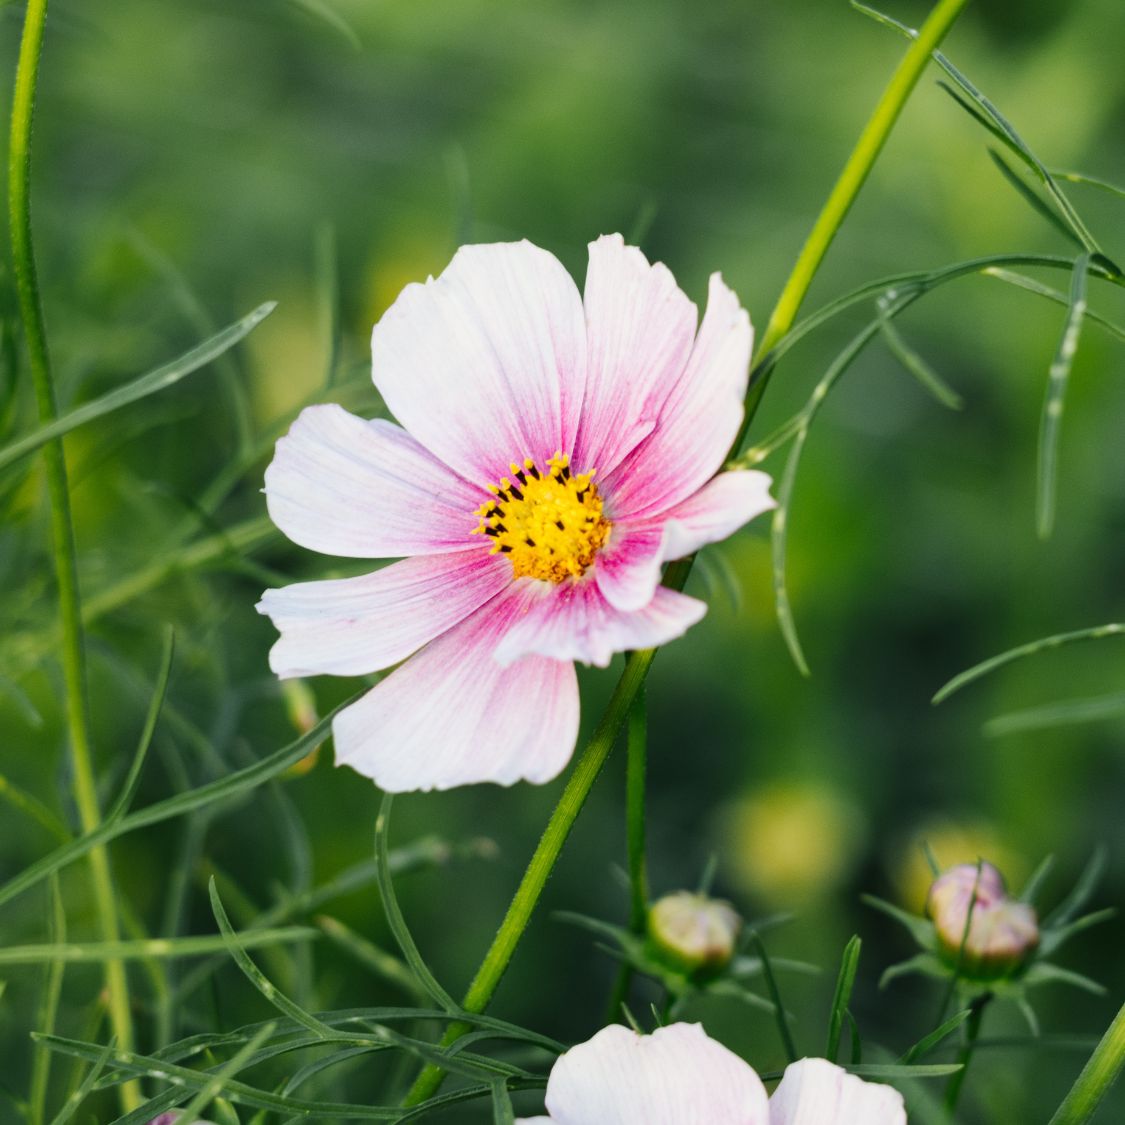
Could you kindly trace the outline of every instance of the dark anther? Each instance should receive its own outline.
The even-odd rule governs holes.
[[[571,474],[568,466],[563,466],[561,470],[561,478],[565,480],[570,478]]]
[[[560,530],[565,530],[565,526],[563,521],[560,519],[555,521],[555,526]]]
[[[496,523],[492,530],[496,533],[503,532],[507,532],[506,526],[501,523]]]
[[[576,497],[579,502],[583,501],[586,494],[588,490],[584,489],[576,493]]]
[[[517,487],[513,485],[510,490],[511,495],[516,499],[522,501],[524,498],[522,493]]]
[[[512,546],[504,544],[499,547],[501,553],[510,553],[512,550]]]
[[[494,537],[499,535],[501,533],[497,528],[489,527],[484,529],[484,533],[489,536]]]
[[[535,547],[536,545],[535,541],[531,537],[527,536],[529,537],[525,537],[525,543],[530,547]]]
[[[521,470],[515,474],[517,479],[521,485],[525,485],[527,480],[525,473]]]
[[[532,477],[536,479],[540,479],[540,473],[538,469],[534,464],[527,471]]]

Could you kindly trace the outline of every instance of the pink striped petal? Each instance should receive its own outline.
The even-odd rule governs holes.
[[[573,663],[536,656],[526,657],[505,668],[492,655],[501,636],[527,608],[526,592],[518,582],[420,651],[356,703],[338,714],[333,725],[337,762],[349,765],[389,792],[443,789],[485,781],[508,785],[522,779],[542,784],[557,775],[570,759],[578,732],[579,696]]]
[[[615,653],[660,645],[680,636],[706,614],[706,603],[662,587],[656,590],[648,605],[637,611],[624,612],[611,605],[603,596],[597,583],[587,580],[552,587],[535,583],[527,611],[509,627],[496,650],[495,659],[506,664],[532,654],[564,660],[575,660],[601,667],[607,666]]]
[[[451,472],[400,428],[384,420],[364,421],[334,404],[307,407],[294,422],[288,434],[277,443],[275,455],[265,474],[267,505],[272,521],[294,542],[322,553],[347,557],[380,558],[463,550],[474,542],[470,534],[479,520],[473,511],[486,495]]]
[[[770,495],[771,477],[764,472],[749,470],[735,470],[719,474],[692,496],[678,504],[653,521],[663,527],[663,557],[665,561],[684,557],[711,543],[723,540],[759,514],[776,507],[776,502]]]
[[[655,428],[667,395],[683,372],[692,348],[698,316],[694,304],[681,292],[667,268],[661,263],[651,265],[639,249],[625,245],[621,235],[605,235],[590,245],[584,296],[587,343],[587,375],[586,394],[572,462],[583,470],[596,467],[602,479]]]
[[[661,525],[654,523],[642,526],[615,524],[610,542],[599,553],[595,561],[595,574],[598,586],[608,602],[617,608],[626,611],[638,609],[648,604],[659,585],[664,557],[664,534]]]
[[[865,1081],[824,1059],[805,1058],[787,1067],[782,1079],[770,1100],[770,1125],[906,1125],[907,1120],[902,1095],[889,1086]]]
[[[598,480],[618,517],[633,519],[660,514],[695,493],[719,469],[741,425],[753,336],[751,324],[735,295],[716,274],[711,277],[707,309],[688,364],[664,401],[656,429],[607,476]]]
[[[571,1049],[555,1062],[547,1085],[546,1106],[555,1125],[769,1125],[768,1095],[752,1067],[719,1043],[707,1037],[699,1025],[678,1023],[657,1029],[652,1035],[643,1036],[617,1024],[603,1029],[590,1040]]]
[[[401,661],[477,609],[511,583],[511,568],[505,559],[479,546],[454,554],[410,557],[362,577],[301,583],[266,591],[257,609],[270,617],[281,636],[270,651],[270,668],[281,678],[321,674],[359,675],[381,670]]]
[[[393,414],[422,444],[461,475],[483,486],[509,473],[509,462],[531,456],[542,465],[557,451],[570,452],[576,430],[585,381],[585,330],[581,301],[573,280],[553,255],[525,242],[462,247],[438,279],[407,286],[375,327],[372,336],[373,379]]]

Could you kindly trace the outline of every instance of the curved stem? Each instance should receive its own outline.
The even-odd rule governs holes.
[[[945,1106],[948,1119],[952,1121],[971,1058],[972,1058],[980,1032],[984,1011],[992,997],[992,993],[986,993],[973,1001],[970,1007],[970,1013],[966,1022],[964,1042],[957,1059],[961,1067],[950,1078],[946,1091]]]
[[[757,350],[755,370],[761,367],[769,352],[789,330],[820,263],[877,158],[893,126],[930,57],[968,0],[938,0],[892,77],[829,196],[782,291]],[[496,936],[462,1004],[466,1011],[479,1014],[489,1002],[512,956],[572,826],[647,675],[655,649],[632,654],[594,736],[578,760]],[[418,1104],[438,1090],[445,1072],[431,1063],[422,1072],[407,1096],[406,1105]],[[750,382],[742,428],[728,457],[737,453],[760,402],[767,380],[764,376]],[[693,560],[689,558],[670,564],[663,585],[678,591],[686,582]],[[454,1023],[441,1041],[447,1046],[469,1030],[466,1024]]]
[[[31,127],[47,0],[29,0],[21,41],[14,91],[9,147],[9,215],[13,268],[39,418],[45,424],[59,417],[34,260],[30,209]],[[66,468],[61,438],[46,444],[43,450],[50,503],[54,558],[62,629],[61,657],[64,671],[67,719],[73,761],[73,792],[84,833],[92,831],[101,821],[92,763],[84,649],[75,545]],[[110,1019],[119,1049],[132,1049],[133,1033],[125,973],[121,961],[108,960],[105,971]],[[104,940],[116,943],[119,933],[108,855],[104,847],[90,851],[91,878]],[[122,1105],[128,1111],[142,1102],[136,1081],[121,1086]]]

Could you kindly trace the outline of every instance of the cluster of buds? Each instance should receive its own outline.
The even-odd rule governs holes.
[[[992,980],[1009,976],[1019,971],[1038,946],[1040,937],[1037,914],[1033,906],[1009,896],[1001,873],[992,865],[983,861],[978,864],[963,864],[951,868],[936,879],[927,895],[926,912],[933,924],[939,950],[946,962],[965,976],[981,980]]]

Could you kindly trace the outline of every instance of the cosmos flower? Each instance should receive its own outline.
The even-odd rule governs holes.
[[[887,1086],[865,1082],[824,1059],[803,1059],[789,1066],[773,1095],[768,1098],[761,1080],[747,1063],[707,1036],[700,1025],[679,1023],[660,1028],[646,1036],[617,1025],[604,1028],[588,1041],[569,1050],[556,1061],[548,1081],[545,1100],[549,1116],[519,1119],[516,1125],[906,1125],[901,1094]]]
[[[527,242],[463,247],[439,278],[407,286],[372,331],[373,380],[397,423],[361,419],[332,404],[307,408],[278,443],[265,488],[271,519],[295,543],[330,555],[403,560],[358,578],[301,583],[265,593],[259,607],[281,632],[269,659],[279,677],[366,674],[406,661],[333,721],[336,756],[389,791],[441,789],[474,782],[546,781],[557,775],[573,753],[580,713],[574,661],[605,667],[615,652],[658,646],[679,636],[706,613],[703,602],[660,586],[662,565],[726,536],[772,505],[765,473],[719,470],[741,423],[752,341],[750,319],[717,274],[711,277],[707,310],[696,333],[697,312],[667,270],[613,234],[592,243],[584,297],[556,258]]]

